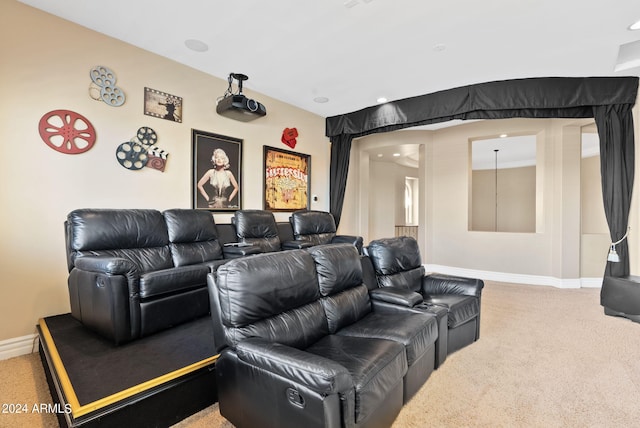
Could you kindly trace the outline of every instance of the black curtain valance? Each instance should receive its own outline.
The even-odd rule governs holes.
[[[339,224],[344,200],[345,188],[349,166],[349,154],[353,138],[379,133],[452,120],[523,118],[595,118],[600,140],[602,185],[605,210],[612,242],[618,241],[626,231],[628,220],[634,176],[634,141],[632,108],[635,103],[638,90],[638,77],[584,77],[580,78],[550,77],[499,81],[477,84],[399,100],[332,117],[326,118],[326,134],[331,142],[330,189],[330,210]],[[623,241],[617,248],[621,263],[608,263],[605,275],[618,276],[630,275],[627,241]]]
[[[347,133],[354,138],[370,134],[447,121],[455,119],[467,120],[472,119],[492,119],[516,117],[545,118],[580,118],[593,117],[593,106],[628,104],[634,106],[638,87],[638,77],[605,77],[571,78],[554,77],[544,78],[518,79],[477,84],[399,100],[370,107],[350,113],[326,118],[326,137],[332,137]]]

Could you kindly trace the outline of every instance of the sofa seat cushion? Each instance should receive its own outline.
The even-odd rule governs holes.
[[[272,237],[256,238],[242,238],[242,243],[250,244],[259,248],[264,253],[280,251],[281,249],[281,244],[280,239],[276,236],[270,236]]]
[[[237,243],[226,243],[223,247],[223,255],[225,259],[233,259],[237,258],[244,257],[251,255],[261,254],[263,252],[259,245],[254,245],[256,246],[246,243]]]
[[[307,352],[327,358],[345,367],[351,375],[355,386],[355,419],[356,423],[366,420],[382,403],[403,378],[407,371],[407,363],[403,344],[387,340],[335,335],[328,335],[308,348]]]
[[[406,348],[407,360],[409,366],[424,355],[428,348],[434,344],[438,336],[437,318],[428,314],[415,313],[401,314],[384,314],[373,312],[356,322],[340,330],[337,334],[341,335],[390,340],[403,344]]]
[[[312,244],[313,246],[329,244],[332,243],[333,238],[336,236],[335,231],[330,233],[321,233],[305,235],[301,234],[297,235],[297,239],[304,240]]]
[[[206,287],[206,279],[209,272],[209,267],[203,264],[198,265],[191,265],[156,271],[151,272],[141,275],[139,287],[141,299],[145,299],[154,298],[163,295],[198,287]]]
[[[424,302],[430,304],[448,307],[448,328],[455,328],[475,318],[479,315],[479,306],[478,299],[472,296],[456,295],[446,294],[448,295],[429,295],[425,297]]]
[[[218,241],[214,240],[207,241],[186,243],[174,243],[170,244],[172,258],[175,266],[180,266],[203,263],[210,261],[223,259],[223,251]]]
[[[291,240],[289,241],[283,241],[281,245],[282,249],[286,250],[311,248],[313,245],[312,243],[304,240]]]

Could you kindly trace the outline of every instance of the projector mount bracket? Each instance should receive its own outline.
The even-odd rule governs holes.
[[[228,80],[229,85],[227,90],[223,96],[223,98],[228,96],[233,95],[232,84],[233,86],[233,79],[237,80],[238,90],[237,95],[242,95],[243,85],[244,81],[248,80],[248,76],[240,73],[230,73]]]

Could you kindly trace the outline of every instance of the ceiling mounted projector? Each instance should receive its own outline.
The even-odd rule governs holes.
[[[252,99],[246,97],[242,92],[243,82],[249,78],[245,74],[231,73],[228,78],[229,86],[223,97],[218,100],[216,108],[217,113],[228,118],[245,122],[253,120],[266,115],[266,109],[264,105]],[[233,79],[238,80],[238,91],[235,95],[232,90],[232,85]]]

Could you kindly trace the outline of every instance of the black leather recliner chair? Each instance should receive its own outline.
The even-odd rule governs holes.
[[[379,287],[374,267],[370,258],[366,255],[362,255],[360,259],[363,273],[363,280],[369,291],[374,308],[388,312],[406,313],[408,311],[427,314],[436,318],[438,329],[438,338],[435,344],[435,357],[434,368],[437,369],[445,362],[448,352],[448,308],[425,303],[423,297],[419,294],[408,289],[391,287]]]
[[[290,221],[295,239],[309,242],[314,245],[320,245],[340,243],[348,243],[354,245],[357,249],[362,254],[363,238],[359,236],[343,235],[337,235],[337,229],[333,215],[330,212],[310,210],[300,210],[292,213],[290,217]]]
[[[434,318],[423,314],[381,314],[372,308],[367,288],[363,283],[358,251],[352,245],[326,245],[309,249],[270,253],[231,261],[209,275],[208,280],[216,348],[221,351],[216,366],[220,413],[237,427],[357,427],[390,426],[402,406],[424,381],[432,369],[437,328]]]
[[[430,306],[446,308],[448,329],[447,346],[448,355],[476,341],[480,334],[481,295],[484,284],[483,280],[438,274],[425,274],[425,269],[422,263],[418,244],[414,238],[404,236],[371,241],[364,251],[370,258],[375,270],[376,278],[379,287],[393,287],[404,291],[403,297],[397,299],[403,301],[405,305],[419,308],[421,306],[430,311]]]

